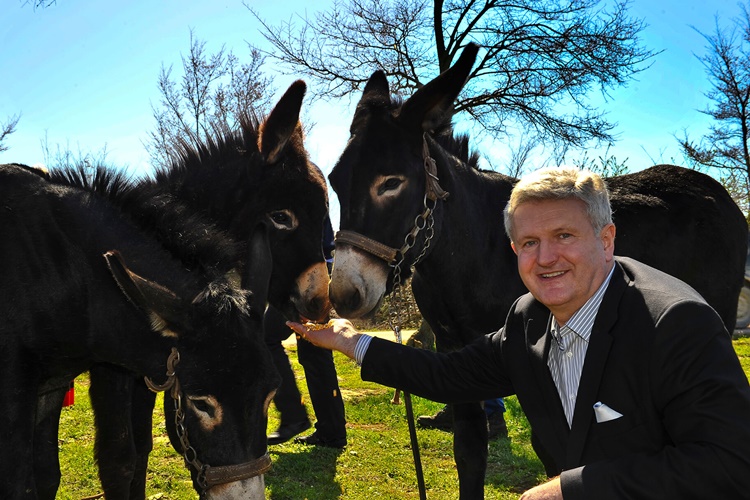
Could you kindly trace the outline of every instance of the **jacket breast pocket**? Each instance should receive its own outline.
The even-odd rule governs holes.
[[[625,415],[616,419],[600,423],[593,423],[591,432],[592,448],[597,450],[602,458],[608,458],[620,456],[624,453],[644,451],[644,446],[650,448],[650,442],[654,440],[649,436],[648,427],[642,415]]]

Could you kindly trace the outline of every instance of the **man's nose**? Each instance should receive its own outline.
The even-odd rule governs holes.
[[[556,246],[553,242],[545,241],[540,241],[538,247],[538,253],[537,260],[539,265],[544,266],[549,266],[555,263],[558,257]]]

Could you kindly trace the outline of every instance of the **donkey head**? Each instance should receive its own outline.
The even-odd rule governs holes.
[[[322,249],[324,226],[327,222],[328,202],[325,178],[319,168],[311,162],[305,149],[299,115],[305,88],[304,81],[294,82],[259,128],[258,145],[264,172],[252,200],[246,199],[245,205],[235,216],[229,231],[241,235],[254,216],[268,225],[274,265],[268,301],[275,305],[288,317],[295,318],[299,314],[313,320],[324,319],[330,308],[327,291],[329,276]],[[291,295],[284,293],[291,288]],[[293,279],[293,285],[288,284]]]
[[[310,160],[303,144],[303,132],[299,117],[306,86],[303,81],[296,81],[288,89],[268,116],[258,125],[252,117],[243,118],[239,132],[225,131],[218,137],[196,148],[187,147],[181,162],[157,176],[157,182],[168,185],[177,198],[208,216],[236,242],[246,243],[253,229],[260,223],[268,227],[274,263],[268,300],[292,320],[300,315],[316,321],[326,316],[330,308],[327,294],[328,273],[322,249],[323,228],[328,208],[326,181],[322,173]]]
[[[263,342],[262,321],[271,266],[271,258],[265,230],[261,229],[251,236],[251,245],[255,250],[246,281],[254,288],[252,293],[236,288],[232,282],[221,279],[210,283],[198,293],[176,292],[132,272],[119,254],[110,251],[105,257],[112,274],[127,297],[147,314],[155,335],[160,337],[160,353],[143,353],[143,358],[154,359],[143,370],[152,390],[165,390],[172,397],[165,397],[166,425],[173,445],[188,463],[196,490],[207,497],[216,499],[265,498],[263,474],[270,466],[266,445],[267,410],[280,380]]]
[[[477,53],[477,46],[469,44],[455,65],[420,89],[402,105],[391,98],[384,72],[376,71],[368,81],[356,109],[350,129],[350,140],[328,178],[339,199],[341,210],[340,230],[358,234],[395,250],[404,249],[405,242],[414,245],[396,256],[404,258],[403,278],[407,276],[409,265],[414,263],[424,246],[424,230],[412,242],[407,237],[414,226],[415,220],[424,210],[428,183],[425,168],[425,148],[432,143],[431,135],[450,125],[454,102],[467,79]],[[352,242],[355,238],[337,239],[333,270],[329,290],[331,300],[338,314],[351,319],[375,314],[385,294],[392,288],[393,264]]]

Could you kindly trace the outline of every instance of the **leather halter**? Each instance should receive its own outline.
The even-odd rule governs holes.
[[[270,457],[267,453],[254,460],[240,464],[214,467],[206,465],[205,476],[206,489],[216,485],[228,483],[254,477],[264,474],[270,470],[272,465]]]
[[[399,249],[391,247],[354,231],[343,230],[336,233],[334,242],[352,245],[392,265],[396,261],[399,254],[403,257],[407,250],[413,246],[416,235],[424,226],[419,226],[419,220],[425,221],[431,214],[437,200],[446,200],[450,193],[444,190],[440,185],[435,161],[430,155],[426,131],[423,135],[423,161],[426,178],[424,211],[415,219],[415,226],[405,238],[405,244]],[[433,203],[433,208],[428,207],[428,200]]]
[[[389,263],[395,260],[398,250],[353,231],[342,230],[337,232],[335,236],[335,243],[343,243],[351,245],[363,250]]]
[[[178,436],[183,449],[183,455],[186,465],[193,467],[197,473],[196,482],[202,491],[201,496],[211,487],[221,484],[229,483],[258,476],[263,474],[271,469],[271,459],[267,452],[263,455],[245,463],[223,466],[211,466],[200,461],[194,448],[190,445],[187,434],[187,430],[184,425],[184,413],[179,381],[176,375],[175,369],[180,360],[179,350],[173,347],[167,361],[167,381],[162,384],[156,384],[148,377],[144,377],[147,387],[154,392],[160,392],[169,390],[175,404],[175,422]]]

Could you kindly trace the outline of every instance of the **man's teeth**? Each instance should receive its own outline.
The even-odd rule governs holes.
[[[550,278],[562,275],[563,274],[564,274],[563,270],[558,272],[542,274],[542,277],[545,278]]]

